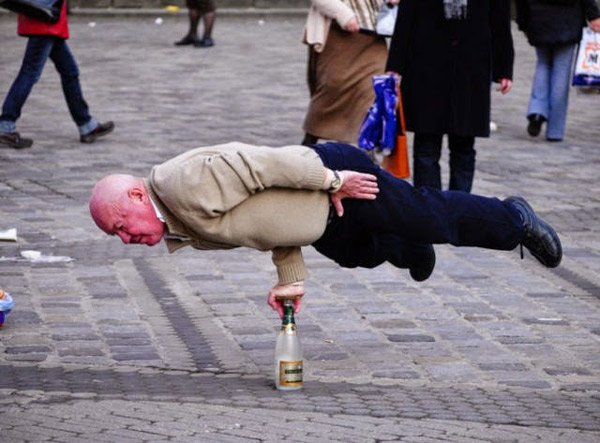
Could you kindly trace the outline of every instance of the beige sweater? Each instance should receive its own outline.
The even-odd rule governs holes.
[[[151,197],[165,218],[169,233],[191,239],[182,241],[166,238],[166,242],[170,253],[186,245],[205,250],[234,248],[244,246],[264,251],[271,250],[273,261],[277,268],[279,284],[287,284],[305,279],[307,274],[300,248],[317,240],[324,232],[329,211],[329,194],[321,190],[324,179],[324,165],[314,150],[303,146],[290,146],[275,148],[234,143],[194,149],[154,167],[146,183]]]
[[[384,0],[311,0],[311,7],[309,11],[306,24],[304,29],[303,40],[305,44],[311,45],[316,52],[322,52],[325,45],[332,20],[334,20],[343,28],[355,16],[361,29],[374,30],[376,25],[376,21],[377,13],[381,8],[385,2]]]
[[[312,0],[306,23],[304,30],[303,41],[304,43],[312,46],[316,52],[321,52],[325,45],[332,20],[336,20],[342,29],[355,15],[352,9],[340,0]]]

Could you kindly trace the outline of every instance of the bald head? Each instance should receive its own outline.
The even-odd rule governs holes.
[[[94,186],[89,203],[90,213],[97,226],[106,233],[110,235],[118,235],[124,243],[141,243],[153,245],[159,242],[164,233],[164,224],[158,219],[143,178],[125,174],[115,174],[104,177]]]
[[[137,185],[144,185],[142,180],[131,175],[123,174],[115,174],[106,176],[97,182],[92,191],[89,204],[90,212],[97,225],[103,230],[103,220],[109,212],[121,203],[128,194],[129,189]]]

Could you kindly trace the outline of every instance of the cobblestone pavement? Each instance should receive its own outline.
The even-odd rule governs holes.
[[[307,97],[304,75],[307,49],[300,44],[303,16],[222,17],[217,23],[213,49],[177,48],[171,44],[186,31],[185,17],[166,17],[160,26],[153,17],[72,17],[70,46],[80,65],[83,91],[95,118],[116,121],[116,132],[92,145],[81,145],[63,100],[57,75],[49,64],[25,106],[18,130],[36,140],[29,151],[0,150],[0,229],[18,228],[19,242],[0,242],[0,285],[11,293],[17,304],[0,333],[0,442],[115,442],[190,441],[259,442],[268,441],[419,442],[600,441],[600,183],[596,177],[600,158],[600,95],[572,92],[566,141],[552,144],[527,136],[524,117],[534,63],[533,51],[515,30],[517,58],[514,90],[505,97],[494,91],[493,118],[500,128],[491,138],[478,140],[478,164],[474,192],[487,195],[523,194],[562,235],[565,257],[559,269],[546,270],[528,255],[521,261],[518,252],[483,251],[472,248],[436,247],[439,262],[431,279],[415,284],[405,272],[385,265],[373,270],[342,270],[307,247],[304,253],[311,272],[304,308],[297,318],[306,358],[306,385],[300,393],[280,393],[273,388],[272,365],[278,319],[265,303],[267,291],[275,279],[269,255],[246,249],[202,253],[190,250],[168,255],[164,247],[128,247],[98,231],[87,213],[87,199],[95,180],[110,172],[148,173],[150,167],[191,147],[234,140],[271,145],[298,144]],[[0,16],[0,94],[3,98],[20,64],[26,40],[16,37],[12,17]],[[40,250],[47,261],[30,262],[19,255],[24,250]]]

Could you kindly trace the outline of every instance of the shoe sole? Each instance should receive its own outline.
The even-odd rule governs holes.
[[[84,139],[80,139],[81,144],[82,143],[91,143],[95,142],[98,138],[105,136],[111,133],[114,129],[114,124],[112,127],[101,133],[95,134],[93,137]]]
[[[0,147],[6,147],[19,150],[19,149],[23,149],[30,148],[33,144],[33,142],[29,142],[19,145],[18,145],[11,143],[0,142]]]

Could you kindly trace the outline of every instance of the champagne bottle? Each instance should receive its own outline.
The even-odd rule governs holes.
[[[293,312],[293,300],[283,300],[284,308],[284,315],[281,328],[276,342],[275,357],[276,368],[275,373],[275,383],[278,390],[296,390],[302,388],[303,374],[303,358],[302,347],[298,335]]]

